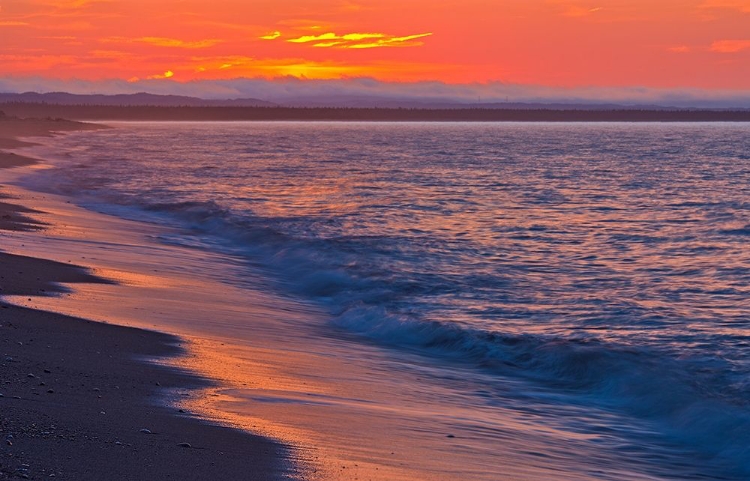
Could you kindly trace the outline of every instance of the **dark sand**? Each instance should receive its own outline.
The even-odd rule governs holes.
[[[0,202],[0,230],[25,231],[38,230],[44,224],[26,215],[32,213],[39,212],[19,205],[4,202]],[[2,193],[0,190],[0,198],[3,198]]]
[[[154,358],[181,355],[180,339],[160,333],[93,322],[10,305],[0,299],[0,479],[129,480],[270,480],[284,477],[289,452],[286,448],[270,440],[206,422],[158,402],[168,392],[190,393],[187,389],[205,387],[210,381],[176,369],[148,362]],[[47,295],[66,291],[58,283],[107,282],[76,266],[0,252],[0,295]],[[51,122],[1,120],[0,125],[0,145],[10,149],[24,143],[13,139],[18,135],[47,135]],[[43,227],[26,216],[34,210],[13,204],[12,200],[0,203],[0,230],[32,230]],[[22,165],[15,156],[0,156],[4,167]],[[8,200],[0,187],[0,196]]]

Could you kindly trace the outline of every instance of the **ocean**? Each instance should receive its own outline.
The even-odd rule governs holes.
[[[251,346],[274,358],[262,368],[287,380],[282,388],[251,384],[253,353],[238,361],[233,387],[221,390],[211,412],[243,428],[268,435],[299,446],[308,477],[330,479],[613,479],[749,479],[750,467],[750,126],[742,124],[508,123],[165,122],[161,123],[113,123],[113,129],[64,135],[29,150],[49,163],[17,182],[34,190],[61,195],[89,210],[151,225],[156,233],[147,240],[160,249],[225,260],[227,268],[181,269],[232,292],[222,306],[245,303],[287,305],[292,318],[224,313],[216,332],[230,325],[236,352]]]

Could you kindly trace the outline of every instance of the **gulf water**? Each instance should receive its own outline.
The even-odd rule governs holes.
[[[437,419],[451,428],[440,433],[442,448],[426,445],[424,452],[455,457],[457,464],[446,479],[521,479],[508,465],[525,465],[528,479],[750,479],[750,126],[738,124],[235,123],[176,123],[117,123],[112,130],[66,135],[43,148],[53,168],[37,171],[22,182],[34,188],[68,196],[86,208],[166,227],[158,242],[239,260],[241,268],[219,273],[219,281],[240,290],[261,288],[315,307],[321,312],[304,331],[279,324],[290,345],[347,346],[366,367],[372,349],[394,365],[372,377],[372,385],[395,383],[408,393],[410,406],[454,405],[449,413],[426,407],[416,421],[402,423],[415,433]],[[332,443],[351,444],[344,430],[327,434]],[[395,417],[410,410],[396,401],[387,407]]]

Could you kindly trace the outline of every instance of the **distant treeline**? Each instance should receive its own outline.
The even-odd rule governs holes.
[[[524,109],[488,109],[478,108],[460,109],[376,108],[304,108],[282,107],[193,107],[64,105],[57,105],[41,103],[0,103],[0,109],[12,116],[42,118],[64,118],[73,120],[194,121],[445,121],[468,122],[657,122],[750,122],[750,110],[667,110],[625,109],[602,110]]]

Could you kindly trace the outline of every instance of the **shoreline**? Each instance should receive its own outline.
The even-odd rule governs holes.
[[[97,479],[120,480],[147,479],[226,479],[277,480],[290,473],[289,448],[266,438],[216,424],[159,401],[169,392],[184,392],[213,386],[216,382],[160,362],[178,359],[185,354],[180,337],[131,327],[122,327],[13,305],[0,298],[0,332],[2,376],[0,387],[0,479]],[[67,293],[69,283],[111,283],[74,265],[0,252],[0,295],[45,296]],[[58,120],[3,119],[0,124],[0,169],[34,164],[37,160],[1,150],[31,145],[19,137],[52,135],[56,131],[88,130],[102,127]],[[31,232],[46,228],[28,215],[40,212],[7,194],[0,185],[0,231]]]

